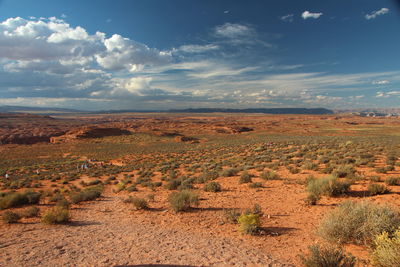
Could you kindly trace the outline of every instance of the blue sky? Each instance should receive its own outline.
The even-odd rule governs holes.
[[[266,1],[204,0],[101,0],[94,1],[14,0],[0,0],[0,105],[17,105],[63,107],[92,110],[105,109],[159,109],[201,107],[247,108],[252,107],[305,107],[352,108],[400,107],[400,10],[396,1],[380,0]]]

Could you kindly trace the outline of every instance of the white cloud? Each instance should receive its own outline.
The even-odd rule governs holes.
[[[373,81],[372,84],[379,85],[383,85],[391,83],[387,80],[379,80],[377,81]]]
[[[215,30],[215,34],[218,36],[228,38],[235,38],[252,35],[254,32],[254,30],[248,26],[247,25],[231,23],[226,23],[224,24],[216,27]]]
[[[145,45],[123,37],[115,33],[110,39],[105,39],[104,44],[107,49],[107,51],[96,55],[96,60],[103,68],[111,70],[120,70],[125,69],[134,72],[140,70],[142,70],[145,65],[160,65],[168,63],[171,59],[171,53],[160,51],[149,47]]]
[[[218,45],[214,44],[209,44],[205,45],[184,45],[179,47],[178,51],[181,51],[187,53],[202,53],[213,50],[218,50],[220,47]]]
[[[281,20],[287,22],[293,22],[294,20],[294,14],[290,14],[280,17]]]
[[[301,16],[302,16],[303,19],[308,19],[310,18],[317,19],[324,14],[322,13],[313,13],[308,11],[304,11]]]
[[[389,9],[387,8],[382,8],[379,10],[374,11],[369,14],[366,14],[365,17],[367,20],[375,19],[377,17],[388,13],[389,11]]]

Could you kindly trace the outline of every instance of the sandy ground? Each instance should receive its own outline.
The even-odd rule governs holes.
[[[209,266],[293,266],[274,259],[260,250],[242,243],[237,240],[201,232],[189,231],[173,225],[160,227],[154,223],[143,223],[142,216],[135,216],[135,212],[129,211],[120,198],[108,190],[100,201],[85,204],[72,210],[73,221],[70,225],[46,226],[36,222],[26,222],[10,226],[0,224],[0,266],[123,266],[150,265]]]

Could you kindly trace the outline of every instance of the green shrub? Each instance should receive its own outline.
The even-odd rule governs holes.
[[[181,185],[181,181],[176,179],[172,180],[168,181],[168,182],[164,187],[169,190],[174,190],[179,189],[177,188]]]
[[[81,202],[94,200],[100,197],[102,193],[103,187],[101,186],[92,186],[94,187],[89,187],[79,192],[72,193],[70,196],[70,199],[71,203],[76,204]]]
[[[33,206],[28,208],[23,211],[22,210],[21,216],[25,218],[37,217],[40,211],[41,210],[37,207]]]
[[[251,175],[246,171],[244,171],[241,175],[239,181],[240,184],[246,183],[250,183],[252,182]]]
[[[384,232],[376,237],[374,241],[374,248],[372,254],[372,259],[374,266],[383,267],[395,267],[400,266],[400,228],[392,235],[388,235],[390,233]]]
[[[235,224],[238,223],[238,218],[240,217],[241,213],[238,209],[225,209],[224,212],[224,220],[229,223]]]
[[[17,223],[20,219],[21,218],[20,214],[10,211],[4,211],[2,215],[2,220],[6,223],[10,224],[11,223]]]
[[[148,209],[148,203],[145,199],[141,198],[132,198],[130,202],[132,203],[133,207],[137,210],[141,210]]]
[[[253,235],[258,233],[261,224],[260,220],[260,216],[259,214],[255,214],[252,213],[248,214],[243,214],[239,216],[238,220],[239,226],[239,230],[244,233]]]
[[[327,246],[329,247],[322,247],[318,245],[314,245],[309,247],[310,254],[306,256],[302,255],[301,260],[305,267],[351,267],[355,266],[356,262],[356,258],[351,255],[346,255],[342,249],[337,247]]]
[[[273,171],[264,171],[266,172],[262,172],[260,177],[265,180],[276,180],[280,179],[280,178],[279,174]]]
[[[389,192],[388,188],[385,185],[381,184],[370,184],[368,187],[368,191],[370,196],[380,195],[381,194],[385,194]]]
[[[252,188],[262,188],[263,186],[264,185],[260,182],[256,182],[249,184],[249,187]]]
[[[314,196],[316,197],[324,195],[330,197],[334,196],[338,196],[346,194],[349,190],[351,185],[349,182],[345,181],[339,181],[337,178],[333,177],[327,177],[325,178],[316,179],[314,178],[310,178],[307,183],[307,190],[309,194]]]
[[[309,193],[306,199],[306,203],[310,205],[316,205],[319,200],[321,199],[321,195],[317,193]]]
[[[237,175],[238,171],[239,172],[238,170],[233,168],[228,168],[230,169],[226,169],[222,171],[221,176],[228,177],[229,177]]]
[[[400,213],[396,210],[386,205],[381,205],[366,201],[360,202],[346,201],[326,216],[319,227],[318,232],[322,237],[328,240],[340,243],[345,243],[368,244],[374,239],[376,235],[380,234],[385,231],[391,234],[400,226]]]
[[[385,182],[387,185],[394,186],[400,185],[400,178],[398,177],[390,177],[386,179]]]
[[[41,219],[43,223],[48,224],[60,224],[65,223],[70,221],[70,219],[69,210],[63,207],[57,206],[54,207],[46,211],[43,215]]]
[[[131,185],[125,189],[129,192],[133,192],[138,191],[135,185]]]
[[[183,190],[184,191],[176,192],[172,193],[169,197],[169,201],[173,210],[177,212],[189,210],[192,206],[197,206],[199,203],[199,196],[191,191]]]
[[[10,208],[16,207],[28,204],[36,204],[40,201],[41,195],[40,193],[32,191],[26,191],[23,193],[16,192],[14,193],[9,193],[4,196],[0,198],[0,210]]]
[[[211,182],[207,183],[204,187],[204,191],[209,192],[220,192],[221,190],[221,185],[217,182]]]
[[[353,166],[349,165],[341,165],[332,172],[332,175],[335,177],[341,178],[350,177],[355,175],[355,170]]]

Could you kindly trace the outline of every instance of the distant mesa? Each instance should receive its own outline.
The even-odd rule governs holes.
[[[260,108],[238,109],[234,109],[212,108],[191,108],[187,109],[172,109],[168,112],[177,113],[250,113],[273,114],[310,114],[321,115],[331,114],[335,113],[331,110],[323,108]]]
[[[110,136],[115,136],[128,135],[132,133],[130,131],[118,128],[104,128],[84,127],[86,128],[75,130],[70,131],[65,134],[65,135],[53,137],[50,138],[50,142],[53,143],[62,143],[74,140],[83,139],[94,138],[98,138]]]

